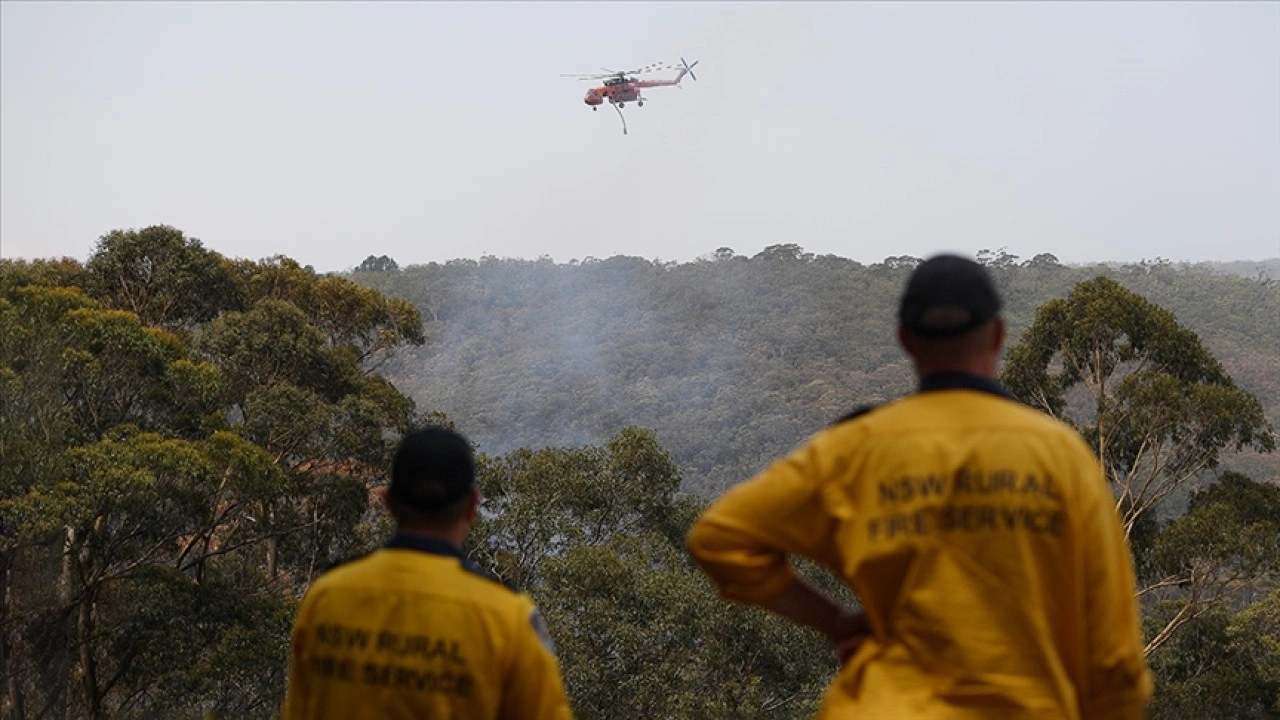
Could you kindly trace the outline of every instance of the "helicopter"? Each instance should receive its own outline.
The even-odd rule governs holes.
[[[633,70],[619,72],[603,68],[606,74],[562,75],[562,77],[574,77],[586,80],[603,80],[602,85],[588,89],[583,101],[595,111],[607,99],[619,114],[623,124],[623,134],[627,134],[626,121],[621,111],[627,102],[635,102],[638,107],[643,107],[645,99],[641,94],[642,89],[665,86],[678,86],[686,74],[696,80],[692,68],[699,63],[695,60],[691,65],[682,56],[679,65],[656,63]],[[673,80],[639,80],[634,76],[646,73],[673,69],[680,70]]]

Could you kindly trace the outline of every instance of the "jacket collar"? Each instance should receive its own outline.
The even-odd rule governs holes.
[[[1012,400],[1017,399],[997,382],[992,379],[969,373],[959,372],[940,372],[928,376],[920,380],[917,392],[923,393],[942,390],[965,389],[988,393]]]
[[[455,558],[467,570],[480,575],[486,575],[475,565],[456,547],[443,539],[422,535],[398,532],[387,543],[385,547],[391,549],[408,549],[430,554]]]

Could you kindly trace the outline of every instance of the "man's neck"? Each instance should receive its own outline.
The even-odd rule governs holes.
[[[994,359],[976,357],[962,360],[952,360],[948,362],[930,363],[916,362],[916,369],[917,377],[921,379],[931,376],[948,373],[967,374],[990,380],[996,380],[996,369]]]
[[[468,528],[464,525],[460,524],[453,527],[445,528],[405,525],[397,526],[396,534],[433,539],[445,542],[456,548],[461,548],[465,540]]]

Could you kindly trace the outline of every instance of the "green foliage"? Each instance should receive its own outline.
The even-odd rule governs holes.
[[[892,343],[893,301],[878,311],[867,298],[895,294],[907,270],[864,266],[837,258],[808,256],[782,246],[774,260],[738,258],[664,267],[638,258],[614,258],[565,267],[543,262],[488,260],[404,268],[396,274],[356,273],[352,278],[415,304],[422,312],[430,341],[419,349],[402,350],[383,367],[393,383],[454,417],[464,419],[466,432],[491,452],[597,442],[629,425],[649,426],[685,472],[687,488],[705,496],[742,479],[809,433],[865,401],[882,401],[910,387],[910,369]],[[886,338],[888,343],[867,343],[864,338]]]
[[[596,447],[628,425],[648,428],[682,475],[679,489],[706,498],[744,479],[853,406],[888,401],[912,389],[912,371],[893,339],[893,316],[904,280],[921,259],[902,255],[869,265],[806,252],[785,242],[749,258],[722,247],[708,258],[681,265],[623,256],[568,264],[486,258],[403,268],[395,273],[356,272],[351,279],[413,303],[427,320],[428,343],[399,351],[385,366],[392,382],[453,418],[486,452],[505,453],[492,482],[527,494],[524,503],[490,495],[490,503],[527,519],[505,544],[475,552],[507,577],[546,583],[556,573],[598,565],[606,580],[635,560],[607,542],[594,541],[541,478],[584,476],[582,457],[543,458],[537,448]],[[1176,527],[1166,520],[1182,515],[1192,491],[1212,481],[1211,470],[1235,470],[1263,480],[1280,477],[1269,428],[1280,418],[1280,293],[1273,282],[1159,261],[1122,267],[1068,267],[1046,252],[1024,261],[1001,249],[978,252],[1004,293],[1011,340],[1008,361],[1027,370],[1021,389],[1030,401],[1071,419],[1107,446],[1113,464],[1135,470],[1132,495],[1146,497],[1145,511],[1129,514],[1131,538],[1138,556],[1153,642],[1182,609],[1181,621],[1231,609],[1260,586],[1269,571],[1250,556],[1256,548],[1225,542],[1254,526],[1237,514],[1205,508]],[[1088,389],[1096,376],[1064,366],[1067,350],[1100,350],[1112,376],[1102,383],[1104,421],[1098,428]],[[686,716],[720,717],[748,712],[724,697],[757,686],[744,678],[710,692],[705,713],[685,704]],[[1180,636],[1175,626],[1152,659],[1169,659]],[[575,667],[597,679],[606,677],[598,667]],[[572,581],[590,588],[586,569]],[[1158,565],[1158,553],[1184,562]],[[823,575],[834,594],[843,590]]]
[[[9,290],[0,299],[0,457],[4,460],[0,486],[0,497],[10,497],[27,489],[39,478],[56,473],[61,462],[59,454],[51,449],[63,446],[79,433],[74,411],[63,396],[61,372],[63,345],[59,340],[59,331],[69,310],[93,307],[92,301],[76,289],[19,286]]]
[[[368,255],[357,268],[358,271],[365,272],[393,272],[399,269],[399,267],[395,260],[385,255],[376,257],[372,255]]]
[[[1229,601],[1263,586],[1267,581],[1280,575],[1280,485],[1258,483],[1236,473],[1226,473],[1215,483],[1192,494],[1187,512],[1135,544],[1139,572],[1146,585],[1147,607],[1164,619],[1164,624],[1149,631],[1148,653],[1165,646],[1173,636],[1198,618],[1212,613]]]
[[[677,494],[680,478],[674,463],[647,430],[625,428],[600,446],[515,451],[501,458],[481,456],[481,485],[486,498],[481,522],[468,540],[467,552],[484,568],[530,592],[546,616],[558,648],[568,691],[577,716],[585,718],[796,717],[811,715],[836,668],[834,654],[819,636],[756,610],[723,603],[690,562],[684,550],[684,536],[701,505]]]
[[[279,383],[287,383],[311,390],[332,401],[350,391],[353,378],[339,357],[330,352],[320,331],[308,322],[305,315],[291,302],[265,299],[243,313],[228,313],[209,323],[196,341],[196,350],[222,369],[227,377],[228,405],[243,407],[252,389]]]
[[[58,259],[8,259],[0,260],[0,295],[5,295],[17,288],[33,285],[51,287],[67,287],[88,288],[90,280],[88,272],[80,262],[72,258],[65,258]]]
[[[388,300],[379,293],[356,284],[350,280],[334,276],[327,276],[317,281],[312,291],[311,321],[324,332],[332,346],[347,346],[355,351],[358,360],[362,361],[378,352],[391,349],[403,343],[422,344],[424,340],[420,315],[410,304],[399,300]]]
[[[331,348],[343,350],[353,363],[375,367],[387,359],[392,350],[402,345],[422,345],[425,341],[422,318],[417,308],[403,300],[391,298],[336,275],[317,276],[310,268],[303,268],[291,259],[277,256],[257,263],[241,261],[233,268],[253,303],[274,300],[290,303],[306,314],[307,322],[319,330]]]
[[[737,256],[728,247],[713,257],[679,265],[622,256],[565,265],[541,261],[482,259],[404,267],[394,273],[355,272],[351,280],[412,303],[426,321],[427,343],[402,348],[382,366],[389,379],[417,400],[460,420],[463,428],[486,452],[595,443],[630,424],[651,428],[683,472],[684,489],[708,498],[749,476],[852,407],[894,399],[913,388],[912,369],[894,339],[894,316],[903,282],[920,259],[904,255],[868,265],[830,256],[817,256],[783,243],[753,257]],[[1200,346],[1241,389],[1256,398],[1272,426],[1280,420],[1280,288],[1197,268],[1147,264],[1130,268],[1068,267],[1046,252],[1024,261],[1000,250],[981,252],[1005,296],[1011,351],[1034,322],[1039,306],[1065,299],[1076,285],[1103,276],[1171,313],[1177,324],[1200,339]],[[1280,458],[1253,445],[1230,443],[1218,455],[1227,468],[1260,477],[1280,476]],[[1080,411],[1078,392],[1065,395],[1072,414]],[[1185,489],[1176,489],[1167,501],[1183,502]],[[1197,483],[1208,479],[1208,466],[1195,474]]]
[[[1139,360],[1143,366],[1186,383],[1222,384],[1229,381],[1218,362],[1204,350],[1195,334],[1179,325],[1172,314],[1124,288],[1114,280],[1101,276],[1077,285],[1065,300],[1052,300],[1039,308],[1036,320],[1017,347],[1010,351],[1005,379],[1011,389],[1030,398],[1041,387],[1058,390],[1042,400],[1047,410],[1062,412],[1061,391],[1080,383],[1102,383],[1124,366]],[[1056,357],[1063,364],[1060,372],[1050,373],[1050,361]]]
[[[577,715],[586,718],[683,718],[688,717],[783,718],[812,716],[836,666],[832,652],[821,639],[756,610],[723,603],[688,564],[681,549],[652,533],[619,534],[602,545],[579,545],[546,563],[545,612],[556,636],[567,684]]]
[[[227,264],[217,253],[203,248],[199,240],[186,237],[180,230],[167,226],[151,226],[141,230],[113,231],[102,237],[85,268],[90,276],[88,289],[106,305],[133,313],[145,324],[173,328],[192,328],[215,317],[224,310],[239,308],[243,302],[243,292]]]
[[[1171,643],[1168,650],[1154,657],[1152,667],[1157,679],[1156,689],[1150,709],[1151,720],[1179,720],[1193,717],[1208,720],[1265,720],[1280,715],[1280,590],[1275,590],[1235,615],[1218,608],[1193,620]],[[1163,618],[1155,617],[1155,625]]]
[[[1035,320],[1008,354],[1001,379],[1012,392],[1026,402],[1073,422],[1092,443],[1119,495],[1128,530],[1138,518],[1199,473],[1216,467],[1223,450],[1250,447],[1269,452],[1275,448],[1275,436],[1256,397],[1239,388],[1193,333],[1179,324],[1171,313],[1102,276],[1078,284],[1066,299],[1051,300],[1038,310]],[[1068,406],[1070,390],[1082,388],[1088,401],[1074,414]]]
[[[123,688],[149,687],[147,695],[120,693],[113,717],[196,717],[205,708],[232,717],[272,718],[278,701],[275,687],[284,682],[287,663],[288,636],[294,604],[274,595],[242,592],[244,587],[265,582],[256,568],[237,566],[233,560],[219,559],[199,584],[186,574],[160,566],[148,567],[130,584],[122,586],[110,607],[128,611],[103,619],[119,630],[109,648],[109,657],[128,660],[116,683]],[[174,615],[192,620],[176,633],[171,624]]]
[[[1154,551],[1156,565],[1161,571],[1172,573],[1204,560],[1235,565],[1246,576],[1258,575],[1263,570],[1280,570],[1280,486],[1258,483],[1238,474],[1227,473],[1216,483],[1193,494],[1186,514],[1169,524],[1159,535]]]
[[[713,258],[681,265],[621,257],[565,265],[490,259],[405,268],[372,256],[349,278],[320,274],[285,257],[230,261],[169,227],[104,235],[91,261],[0,261],[0,655],[7,678],[0,708],[58,717],[271,717],[283,689],[284,659],[295,600],[318,570],[381,543],[391,526],[369,501],[401,432],[425,419],[458,426],[481,446],[482,519],[465,548],[477,563],[528,590],[543,609],[557,641],[574,705],[582,717],[811,717],[836,665],[823,639],[759,611],[722,603],[686,560],[682,539],[705,496],[743,479],[852,406],[889,400],[911,389],[911,371],[891,339],[897,295],[916,258],[901,255],[870,266],[780,243],[749,259],[722,247]],[[1280,350],[1280,295],[1273,284],[1158,263],[1118,268],[1068,268],[1046,253],[1023,263],[1005,250],[980,252],[1005,294],[1012,336],[1051,344],[1085,327],[1079,347],[1106,348],[1113,382],[1103,383],[1106,418],[1092,437],[1106,440],[1116,464],[1179,473],[1191,488],[1223,457],[1263,464],[1280,389],[1273,367]],[[1185,494],[1187,514],[1162,524],[1154,512],[1135,515],[1133,527],[1159,681],[1157,717],[1263,717],[1276,712],[1277,657],[1274,487],[1228,473],[1202,492]],[[1058,345],[1040,379],[1041,400],[1089,425],[1080,391],[1090,375],[1068,382]],[[1098,296],[1082,305],[1099,323],[1072,321],[1071,290],[1084,283]],[[838,597],[848,591],[826,574],[804,564],[800,572]],[[1066,320],[1038,322],[1036,308],[1064,304]],[[1160,462],[1142,464],[1153,448],[1132,438],[1159,438]],[[426,415],[400,387],[433,409]]]
[[[520,449],[500,458],[481,456],[478,462],[481,489],[486,499],[484,515],[472,534],[481,563],[496,575],[520,587],[536,586],[540,581],[540,564],[578,544],[600,544],[617,534],[643,529],[672,531],[671,518],[678,510],[673,496],[679,483],[678,471],[650,433],[629,427],[611,439],[606,446],[533,450]]]
[[[382,476],[398,435],[418,420],[414,403],[366,366],[373,355],[423,338],[416,310],[341,278],[321,277],[281,257],[259,263],[229,262],[172,228],[160,226],[105,235],[90,262],[0,262],[0,595],[0,662],[7,678],[0,705],[16,717],[182,717],[210,711],[245,718],[272,718],[282,694],[288,634],[295,600],[314,574],[337,558],[363,549],[371,541],[370,485]]]
[[[166,408],[169,412],[168,422],[174,434],[191,440],[225,428],[228,424],[225,417],[219,413],[221,406],[218,402],[225,394],[225,378],[217,366],[209,362],[180,358],[168,364],[160,387]]]
[[[1253,523],[1242,501],[1265,490],[1232,473],[1191,503],[1187,514],[1157,532],[1154,517],[1159,504],[1203,472],[1217,467],[1222,452],[1250,447],[1267,452],[1275,448],[1275,435],[1256,397],[1239,388],[1195,334],[1177,322],[1172,314],[1109,278],[1100,276],[1076,285],[1065,299],[1054,299],[1041,306],[1017,345],[1010,349],[1001,380],[1020,399],[1075,424],[1093,446],[1116,493],[1126,532],[1135,543],[1146,604],[1165,602],[1177,607],[1160,628],[1151,631],[1145,651],[1149,654],[1164,646],[1173,634],[1275,567],[1280,557],[1276,545],[1278,526]]]

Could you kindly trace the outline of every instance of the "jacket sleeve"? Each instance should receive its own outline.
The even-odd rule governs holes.
[[[830,541],[835,523],[823,505],[820,488],[826,462],[818,446],[809,444],[776,462],[756,477],[729,490],[696,520],[685,540],[691,557],[717,588],[723,599],[748,604],[762,604],[787,587],[796,576],[786,556],[799,555],[813,559],[829,568],[838,568],[835,544]]]
[[[573,716],[564,688],[553,643],[540,613],[530,600],[521,604],[520,616],[515,620],[518,624],[513,639],[512,661],[510,665],[499,713],[500,720],[571,720]]]
[[[1085,480],[1100,489],[1091,496],[1085,519],[1085,566],[1087,629],[1087,673],[1081,693],[1081,717],[1100,720],[1139,720],[1145,717],[1145,708],[1153,692],[1153,683],[1145,661],[1133,561],[1112,496],[1100,472],[1086,474]]]

